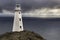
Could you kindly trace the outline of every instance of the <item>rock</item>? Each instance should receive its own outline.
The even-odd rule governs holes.
[[[19,32],[12,32],[6,33],[0,36],[0,40],[44,40],[44,38],[40,36],[40,35],[30,31],[23,31]]]

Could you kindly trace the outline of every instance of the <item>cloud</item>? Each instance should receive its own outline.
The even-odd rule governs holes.
[[[35,9],[43,7],[53,7],[59,5],[60,5],[60,0],[18,0],[18,1],[21,5],[23,13],[25,11],[27,11],[33,9]],[[16,0],[0,0],[0,11],[2,7],[2,9],[10,10],[14,10],[16,2]]]
[[[28,11],[23,13],[22,11],[23,18],[24,17],[29,17],[42,18],[60,18],[60,10],[59,12],[60,9],[56,8],[57,9],[45,8],[40,8],[42,9],[37,9]],[[5,10],[4,9],[2,13],[0,13],[0,16],[4,16],[5,18],[5,16],[9,17],[13,17],[14,16],[14,12],[9,11]]]
[[[41,11],[44,11],[42,10],[40,9],[42,8],[43,9],[45,6],[46,8],[50,7],[48,8],[52,7],[56,7],[60,5],[60,1],[58,0],[18,0],[18,1],[21,5],[23,17],[41,17],[40,12]],[[12,11],[14,10],[16,2],[16,0],[0,0],[0,12],[4,9],[5,10]],[[4,12],[3,10],[3,13],[1,14],[0,15],[2,15]],[[5,12],[6,13],[7,13],[7,11]],[[7,15],[7,14],[3,14],[6,15]],[[45,17],[47,16],[42,16]],[[11,11],[10,13],[12,13]],[[44,8],[44,10],[45,10],[45,9]],[[23,13],[24,13],[24,14],[23,15]]]
[[[13,17],[14,15],[14,13],[6,10],[2,10],[1,14],[0,12],[0,17]]]
[[[56,9],[47,8],[43,8],[41,9],[37,9],[33,10],[23,13],[23,16],[26,17],[30,17],[43,18],[60,18],[60,10],[59,12],[60,9],[56,8]]]

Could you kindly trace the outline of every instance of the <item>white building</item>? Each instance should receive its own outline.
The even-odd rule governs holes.
[[[21,8],[20,4],[16,4],[15,13],[14,20],[12,32],[13,30],[13,32],[17,31],[20,32],[18,31],[23,31],[23,24],[22,19]]]

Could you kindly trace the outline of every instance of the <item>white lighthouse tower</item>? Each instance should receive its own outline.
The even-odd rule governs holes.
[[[20,4],[17,3],[16,5],[14,18],[13,29],[12,30],[13,32],[17,31],[18,32],[23,31],[23,24],[22,19],[21,8]]]

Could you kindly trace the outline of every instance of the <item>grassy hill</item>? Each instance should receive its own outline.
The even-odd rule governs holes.
[[[44,40],[44,38],[37,34],[33,32],[29,31],[23,31],[19,32],[12,32],[6,33],[0,36],[0,40]]]

